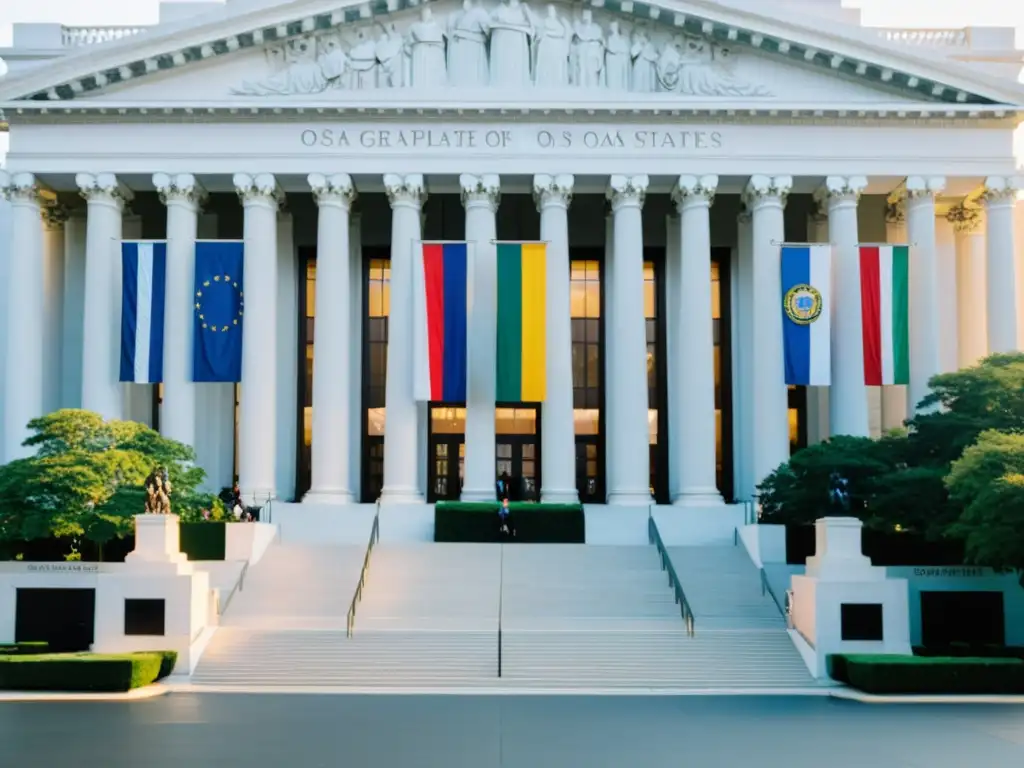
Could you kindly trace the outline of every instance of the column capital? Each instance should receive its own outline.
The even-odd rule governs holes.
[[[193,174],[186,173],[178,174],[154,173],[152,179],[161,201],[165,205],[173,203],[188,205],[197,210],[203,206],[208,199],[208,195],[206,191]]]
[[[740,225],[749,225],[752,221],[752,212],[745,198],[741,197],[740,205],[740,209],[737,215],[737,223]]]
[[[631,176],[616,174],[610,177],[606,195],[612,206],[613,211],[623,207],[633,206],[642,207],[649,184],[649,177],[645,174]]]
[[[123,210],[134,198],[133,193],[112,174],[108,173],[93,174],[89,173],[78,173],[76,177],[76,185],[78,186],[80,195],[89,203],[97,202],[115,206]]]
[[[784,206],[793,185],[793,180],[791,176],[778,176],[756,175],[751,177],[742,194],[742,198],[751,212],[764,205],[774,204]]]
[[[538,174],[533,177],[533,194],[538,210],[552,206],[568,208],[571,204],[574,192],[574,176],[570,174],[559,174],[555,175],[543,174]]]
[[[885,219],[886,223],[897,225],[906,223],[906,213],[904,201],[902,197],[887,200],[886,205]]]
[[[946,181],[945,177],[931,177],[911,176],[906,179],[906,199],[911,202],[922,200],[934,201],[935,197],[943,192],[946,185]]]
[[[25,172],[10,173],[0,169],[0,197],[16,204],[22,204],[41,205],[43,201],[42,187],[38,182],[34,174]]]
[[[984,188],[981,198],[987,206],[992,204],[1007,203],[1015,203],[1018,191],[1024,188],[1024,179],[1017,177],[1008,177],[990,176],[985,179]]]
[[[956,233],[961,234],[973,234],[979,231],[982,220],[981,211],[975,207],[968,208],[962,201],[959,205],[955,206],[949,210],[946,216],[947,220],[952,224]]]
[[[236,173],[233,177],[233,184],[240,201],[243,205],[255,204],[264,205],[278,209],[284,201],[284,194],[273,174],[265,173],[258,174]]]
[[[43,206],[41,212],[43,222],[45,227],[49,230],[54,230],[62,228],[70,216],[70,210],[65,206],[54,202],[54,203]]]
[[[844,203],[851,203],[855,205],[868,185],[868,179],[863,176],[842,177],[838,176],[828,176],[825,181],[814,193],[814,200],[822,207],[829,207]]]
[[[497,209],[500,201],[500,177],[496,174],[475,175],[471,174],[462,174],[459,178],[462,204],[467,208],[474,205],[483,205],[493,212]]]
[[[720,178],[716,175],[695,176],[691,175],[680,175],[677,180],[671,193],[671,198],[680,212],[685,207],[699,204],[709,206],[713,204]]]
[[[403,205],[420,209],[427,198],[424,178],[422,174],[409,174],[405,175],[391,174],[385,174],[383,178],[384,187],[390,204],[392,208]]]
[[[313,173],[308,175],[307,180],[312,190],[313,196],[319,206],[332,205],[349,209],[357,197],[357,193],[351,178],[348,174],[342,173],[328,176],[320,173]]]

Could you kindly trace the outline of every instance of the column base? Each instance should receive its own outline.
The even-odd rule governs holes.
[[[578,492],[576,488],[568,489],[548,489],[542,488],[541,493],[541,501],[544,503],[558,503],[573,504],[579,502]]]
[[[318,490],[312,489],[303,496],[302,501],[303,504],[345,505],[355,503],[355,499],[352,493],[346,490],[330,490],[326,489]]]
[[[717,489],[703,488],[693,488],[695,489],[684,490],[677,494],[672,500],[672,504],[676,506],[699,507],[704,507],[725,506],[724,501]]]
[[[496,488],[484,489],[477,489],[463,488],[460,494],[460,501],[467,502],[480,502],[495,501],[497,497]]]
[[[652,498],[648,490],[637,490],[635,491],[624,490],[609,492],[607,499],[607,505],[612,506],[648,506],[653,502]]]
[[[424,503],[424,496],[417,489],[412,487],[404,488],[396,487],[398,488],[383,488],[380,499],[381,504],[420,504]]]

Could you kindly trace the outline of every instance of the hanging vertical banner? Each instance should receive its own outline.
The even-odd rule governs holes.
[[[830,385],[831,355],[830,301],[832,248],[831,244],[813,245],[784,245],[781,253],[785,379],[787,385],[826,386]]]
[[[860,246],[860,267],[865,384],[871,386],[909,384],[909,247],[905,245],[886,246]]]
[[[122,271],[122,303],[120,381],[145,384],[162,382],[163,362],[166,268],[166,242],[123,241],[121,245]]]
[[[241,382],[244,304],[243,279],[244,245],[243,241],[197,241],[195,248],[195,287],[194,291],[193,378],[194,382]],[[273,370],[268,370],[265,375],[273,375]]]
[[[497,243],[497,310],[496,401],[501,402],[542,402],[546,396],[546,243]]]
[[[466,242],[424,243],[414,246],[419,249],[418,257],[414,259],[414,367],[415,371],[414,394],[417,401],[465,402],[467,387],[468,248]]]

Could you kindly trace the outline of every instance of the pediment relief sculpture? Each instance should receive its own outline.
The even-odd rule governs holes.
[[[415,14],[394,14],[395,21],[377,21],[294,37],[265,50],[268,72],[262,79],[246,81],[230,89],[233,94],[247,96],[307,96],[332,92],[403,88],[434,90],[446,88],[494,88],[518,90],[534,88],[577,89],[641,93],[669,93],[692,97],[767,97],[773,95],[765,86],[742,79],[736,72],[736,54],[726,46],[706,38],[680,33],[665,24],[629,23],[610,13],[598,18],[589,7],[572,19],[563,6],[549,3],[541,14],[520,0],[501,0],[489,6],[480,0],[463,0],[462,6],[441,20],[429,5]]]

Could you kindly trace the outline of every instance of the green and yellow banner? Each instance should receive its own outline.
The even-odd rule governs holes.
[[[512,402],[542,402],[546,395],[546,243],[498,243],[497,248],[497,376],[496,399],[499,403]]]

